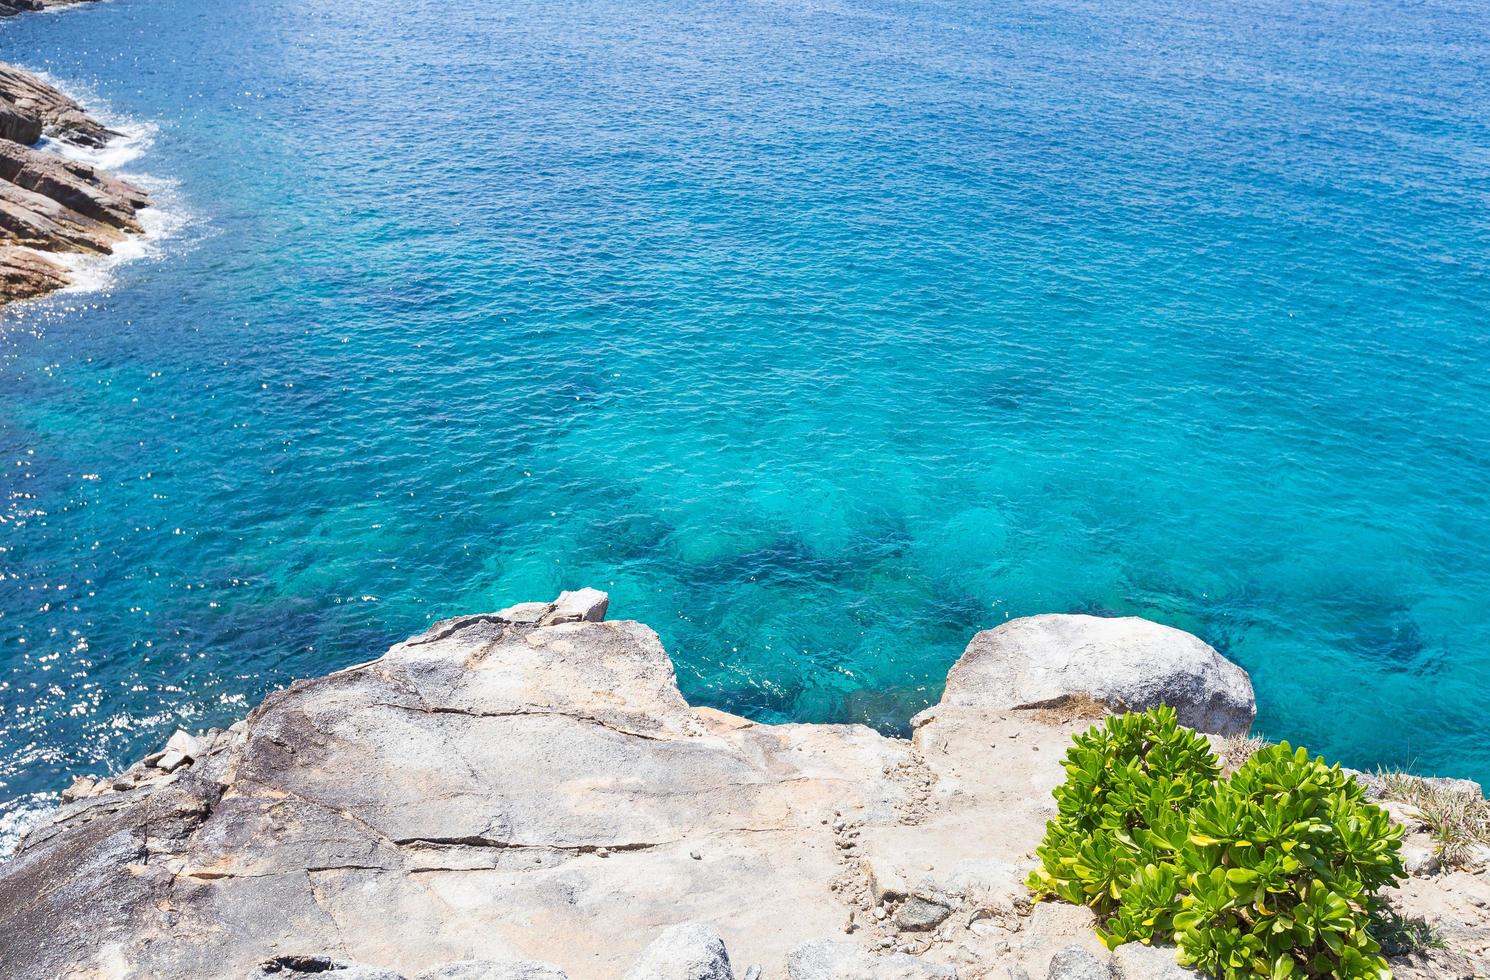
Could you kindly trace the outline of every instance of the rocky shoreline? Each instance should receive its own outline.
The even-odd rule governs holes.
[[[80,4],[91,0],[0,0],[0,17],[12,16],[28,12],[37,12],[45,10]]]
[[[91,117],[78,103],[29,72],[0,61],[0,306],[49,293],[69,285],[73,278],[62,256],[111,254],[115,246],[129,236],[144,233],[138,213],[150,203],[149,195],[142,189],[57,150],[67,147],[98,149],[120,136]]]
[[[438,624],[370,662],[280,690],[228,730],[183,734],[121,775],[77,781],[50,821],[37,827],[0,871],[0,958],[11,977],[288,977],[316,973],[353,978],[544,978],[548,980],[856,980],[936,978],[1081,980],[1185,977],[1169,950],[1135,946],[1103,951],[1086,908],[1030,900],[1022,883],[1048,818],[1069,737],[1109,707],[1171,703],[1185,721],[1212,733],[1224,758],[1237,752],[1256,712],[1247,675],[1194,636],[1141,620],[1041,615],[977,634],[949,676],[942,702],[914,717],[909,741],[852,725],[766,725],[684,701],[658,636],[639,622],[605,621],[606,595],[587,590]],[[1490,972],[1490,879],[1484,863],[1449,870],[1425,859],[1390,897],[1395,913],[1430,926],[1441,943],[1392,960],[1398,977],[1478,977]],[[1415,813],[1394,802],[1393,815],[1411,826]],[[1425,844],[1419,827],[1405,850]]]

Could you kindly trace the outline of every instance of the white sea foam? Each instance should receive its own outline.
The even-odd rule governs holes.
[[[66,158],[76,160],[110,172],[115,172],[142,156],[153,143],[158,133],[158,127],[152,123],[142,123],[129,120],[104,119],[96,115],[104,125],[120,134],[102,147],[81,146],[64,140],[45,137],[35,146],[39,149],[49,151]]]
[[[136,215],[145,232],[115,244],[111,255],[89,255],[73,253],[42,253],[44,257],[68,269],[72,282],[59,293],[74,294],[107,291],[116,283],[119,266],[142,259],[159,259],[167,242],[179,241],[180,232],[192,223],[176,181],[139,172],[126,172],[121,169],[144,156],[157,139],[159,128],[154,122],[140,122],[121,115],[87,86],[61,82],[42,71],[32,71],[35,75],[84,106],[91,116],[119,135],[102,147],[89,147],[54,138],[44,138],[36,147],[92,166],[135,184],[150,193],[151,204]]]
[[[26,834],[34,827],[43,822],[56,807],[59,797],[53,793],[33,793],[0,804],[0,863],[10,857]]]
[[[158,259],[165,253],[165,249],[190,223],[189,212],[184,208],[175,182],[142,174],[117,174],[151,193],[151,206],[138,212],[137,217],[144,229],[143,234],[131,236],[114,244],[112,254],[106,255],[48,253],[45,257],[69,269],[72,282],[60,292],[66,294],[89,293],[109,290],[115,283],[120,265],[143,259]]]

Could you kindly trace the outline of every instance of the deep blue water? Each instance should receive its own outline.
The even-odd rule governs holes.
[[[1253,672],[1263,729],[1347,761],[1490,779],[1490,20],[1480,2],[1075,0],[984,2],[397,2],[115,0],[0,24],[0,56],[46,72],[154,137],[126,171],[148,175],[182,226],[98,293],[65,295],[0,318],[0,792],[9,809],[148,750],[172,730],[229,722],[276,684],[365,659],[432,620],[594,584],[613,593],[613,615],[648,622],[664,637],[689,698],[766,719],[901,721],[929,700],[970,635],[1010,617],[1054,610],[1140,614],[1195,631]]]

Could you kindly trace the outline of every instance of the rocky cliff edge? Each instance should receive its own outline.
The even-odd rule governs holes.
[[[1140,620],[1053,616],[1016,621],[977,636],[950,675],[942,702],[917,716],[910,741],[851,725],[766,725],[685,702],[657,634],[639,622],[605,621],[605,594],[588,590],[437,625],[371,662],[280,690],[228,731],[175,736],[165,748],[119,776],[77,782],[51,821],[37,828],[0,872],[0,961],[8,978],[237,978],[325,974],[343,979],[667,980],[1184,977],[1168,951],[1129,946],[1109,955],[1096,942],[1087,910],[1055,902],[1030,906],[1022,883],[1047,820],[1069,737],[1108,705],[1136,708],[1163,700],[1222,736],[1244,734],[1255,713],[1247,675],[1191,635]],[[1475,976],[1490,945],[1490,888],[1483,869],[1414,877],[1394,899],[1405,913],[1430,915],[1452,946],[1399,964],[1399,976]]]

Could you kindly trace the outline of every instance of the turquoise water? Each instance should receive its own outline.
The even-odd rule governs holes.
[[[181,226],[95,292],[67,294],[0,319],[0,797],[14,816],[80,772],[120,765],[184,727],[227,723],[275,685],[367,658],[434,619],[591,585],[611,591],[613,613],[657,628],[691,699],[765,719],[858,720],[892,728],[929,700],[972,633],[1018,615],[1075,610],[1144,615],[1197,632],[1253,672],[1262,728],[1353,763],[1490,778],[1490,21],[1476,3],[1322,2],[883,2],[367,3],[116,0],[0,24],[0,57],[44,70],[136,127],[135,160]]]

